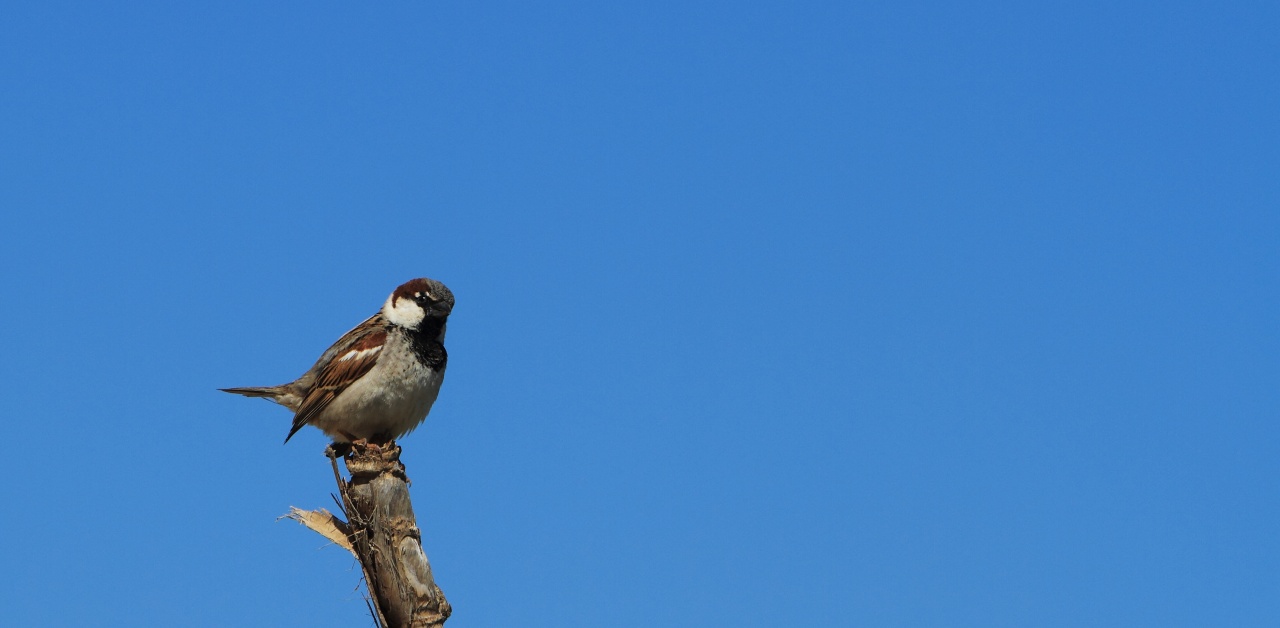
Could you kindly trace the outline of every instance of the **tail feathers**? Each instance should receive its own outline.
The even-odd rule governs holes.
[[[243,387],[219,389],[224,392],[242,395],[248,397],[258,397],[277,398],[283,391],[277,385],[272,387]]]
[[[297,412],[303,400],[295,386],[290,384],[276,386],[264,387],[243,387],[220,389],[221,391],[251,397],[266,398],[291,410]]]

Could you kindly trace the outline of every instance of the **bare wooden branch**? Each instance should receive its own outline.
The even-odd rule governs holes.
[[[331,447],[327,452],[332,461],[346,522],[324,510],[308,511],[293,508],[289,516],[355,554],[361,564],[373,603],[376,621],[390,628],[441,628],[451,613],[451,608],[439,587],[435,584],[429,562],[421,544],[421,537],[411,505],[405,468],[398,458],[402,449],[393,442],[381,446],[374,444],[354,444],[343,457],[351,479],[343,480],[336,463],[337,452]]]

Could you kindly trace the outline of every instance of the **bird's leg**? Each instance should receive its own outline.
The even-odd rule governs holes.
[[[367,452],[371,444],[365,439],[355,439],[350,439],[348,455],[354,455],[357,451],[362,452]]]

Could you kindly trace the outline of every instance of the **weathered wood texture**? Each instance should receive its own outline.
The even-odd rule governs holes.
[[[375,608],[377,619],[388,628],[415,628],[442,627],[452,610],[439,587],[435,584],[429,562],[421,544],[421,537],[410,500],[405,468],[399,459],[401,449],[393,443],[381,446],[357,444],[343,457],[351,480],[343,480],[334,461],[334,470],[348,522],[342,522],[328,512],[295,510],[290,516],[332,540],[345,538],[349,543],[338,543],[354,553],[361,564]]]

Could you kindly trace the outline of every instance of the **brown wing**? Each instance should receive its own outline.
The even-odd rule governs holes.
[[[353,339],[343,338],[328,352],[329,360],[318,367],[314,380],[305,395],[294,418],[291,430],[286,438],[285,443],[299,430],[322,412],[334,398],[373,368],[381,354],[386,337],[385,329],[362,329],[363,324],[347,334],[361,332],[358,338]]]
[[[312,385],[323,367],[341,354],[345,354],[352,345],[374,331],[383,329],[385,322],[380,313],[376,313],[345,333],[319,357],[311,368],[293,384],[301,389],[297,392],[301,397]]]

